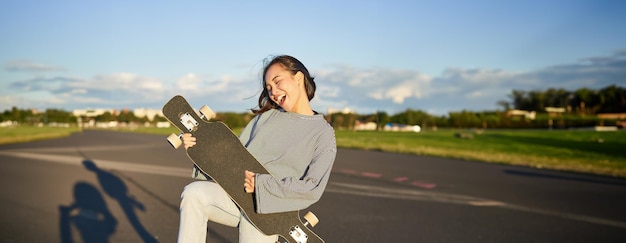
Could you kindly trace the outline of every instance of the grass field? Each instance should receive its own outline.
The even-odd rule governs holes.
[[[6,127],[0,128],[0,145],[2,144],[19,143],[35,141],[39,140],[56,138],[69,136],[71,133],[79,131],[79,128],[75,127],[64,128],[60,127],[40,127],[20,126],[15,127]]]
[[[486,130],[482,132],[477,132],[466,130],[444,130],[415,133],[408,132],[346,131],[338,130],[336,134],[338,147],[434,156],[495,163],[507,164],[612,176],[626,178],[626,131],[601,132],[576,130]],[[77,128],[17,127],[15,128],[0,128],[0,144],[23,142],[66,136],[80,129]],[[160,134],[167,135],[178,131],[174,128],[137,128],[135,129],[118,129],[118,131]],[[234,133],[239,133],[240,129],[236,129]]]
[[[511,130],[505,131],[489,130],[479,133],[469,131],[453,130],[441,130],[436,132],[411,133],[338,131],[336,134],[338,146],[346,148],[351,148],[406,153],[497,163],[528,166],[532,167],[597,174],[621,177],[626,177],[626,131],[606,132],[557,130]]]

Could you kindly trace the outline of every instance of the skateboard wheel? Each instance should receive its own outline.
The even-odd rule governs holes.
[[[179,136],[175,134],[172,134],[167,137],[167,141],[176,149],[177,149],[182,145],[182,141],[180,137]]]
[[[313,213],[309,211],[304,216],[304,218],[308,223],[311,227],[315,227],[319,222],[319,220]]]
[[[214,118],[215,117],[215,113],[206,105],[204,105],[200,108],[200,112],[204,117],[207,121],[208,121]]]

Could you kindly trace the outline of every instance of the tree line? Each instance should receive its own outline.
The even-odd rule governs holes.
[[[496,102],[504,109],[491,111],[469,111],[465,110],[450,112],[446,115],[437,116],[418,109],[409,109],[393,115],[380,111],[372,114],[340,113],[327,114],[326,119],[336,129],[354,129],[357,123],[375,123],[377,129],[382,130],[387,124],[396,124],[419,125],[424,129],[447,128],[565,128],[604,125],[614,125],[621,126],[625,123],[624,119],[597,117],[601,113],[626,113],[626,89],[615,85],[611,85],[599,90],[583,88],[572,91],[561,89],[534,90],[530,91],[514,90],[507,96],[509,100]],[[4,111],[0,116],[0,122],[7,121],[13,121],[22,124],[36,124],[65,123],[76,124],[79,120],[70,112],[57,109],[48,109],[42,113],[29,109],[19,109],[14,107],[10,110]],[[116,115],[108,112],[93,118],[95,122],[104,122],[115,121],[123,123],[151,124],[168,120],[158,116],[151,120],[146,117],[136,117],[133,112],[124,111]],[[216,118],[233,128],[244,127],[253,116],[251,113],[219,112]],[[533,111],[537,114],[531,118],[517,115],[511,115],[510,110],[518,110]],[[556,107],[563,108],[564,112],[556,114],[547,112],[547,107]]]
[[[469,111],[465,110],[450,112],[446,115],[438,116],[432,115],[422,110],[407,109],[403,112],[392,115],[382,112],[367,115],[351,114],[343,114],[339,113],[330,115],[331,124],[337,129],[353,129],[357,121],[361,123],[372,122],[376,123],[378,129],[382,129],[385,125],[392,123],[414,125],[419,125],[424,129],[441,127],[446,128],[562,128],[585,127],[602,125],[623,126],[626,122],[624,118],[605,118],[596,116],[602,113],[626,113],[626,89],[615,85],[611,85],[598,90],[583,88],[572,91],[561,89],[534,90],[530,91],[514,90],[507,96],[509,100],[498,101],[497,104],[503,108],[502,110],[485,111]],[[535,116],[529,117],[512,115],[511,110],[520,110],[530,112],[535,112]],[[546,111],[550,107],[561,108],[565,111],[561,113],[553,113]]]
[[[114,113],[107,111],[100,115],[93,117],[77,117],[71,112],[59,109],[47,109],[44,111],[39,111],[32,109],[18,109],[16,106],[11,109],[0,113],[0,122],[10,121],[19,124],[31,125],[46,124],[77,124],[79,121],[84,122],[92,121],[98,123],[116,122],[125,124],[154,125],[158,122],[166,122],[167,118],[158,115],[151,119],[146,116],[140,117],[136,116],[133,112],[126,110]],[[215,119],[222,121],[232,127],[242,127],[246,125],[248,121],[252,119],[252,114],[246,113],[224,112],[218,112]]]
[[[594,90],[587,88],[581,88],[574,91],[570,91],[563,89],[557,89],[551,88],[544,91],[538,90],[529,91],[519,90],[514,90],[507,96],[512,100],[497,102],[506,110],[513,108],[522,110],[539,111],[544,111],[546,107],[561,107],[566,108],[568,112],[580,115],[592,115],[600,113],[622,113],[626,112],[626,89],[615,85],[611,85],[599,90]]]

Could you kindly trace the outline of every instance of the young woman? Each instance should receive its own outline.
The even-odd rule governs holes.
[[[293,56],[275,56],[266,64],[263,70],[262,84],[264,88],[258,100],[258,109],[252,110],[256,115],[247,125],[240,136],[241,143],[273,174],[257,174],[252,171],[242,171],[242,186],[245,191],[254,195],[257,213],[272,213],[304,209],[319,200],[327,184],[336,154],[336,147],[334,131],[321,114],[311,110],[310,101],[314,96],[316,88],[315,82],[304,65]],[[277,235],[267,236],[262,234],[249,222],[219,185],[208,180],[200,180],[191,183],[185,187],[181,197],[181,215],[178,242],[206,242],[207,220],[239,228],[239,242],[277,242]],[[183,134],[183,142],[186,149],[196,144],[196,139],[189,134]],[[202,173],[194,173],[196,177],[202,179]]]

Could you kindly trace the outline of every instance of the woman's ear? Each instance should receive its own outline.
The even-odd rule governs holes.
[[[295,75],[295,79],[297,82],[299,86],[304,83],[304,74],[300,71],[298,71]]]

